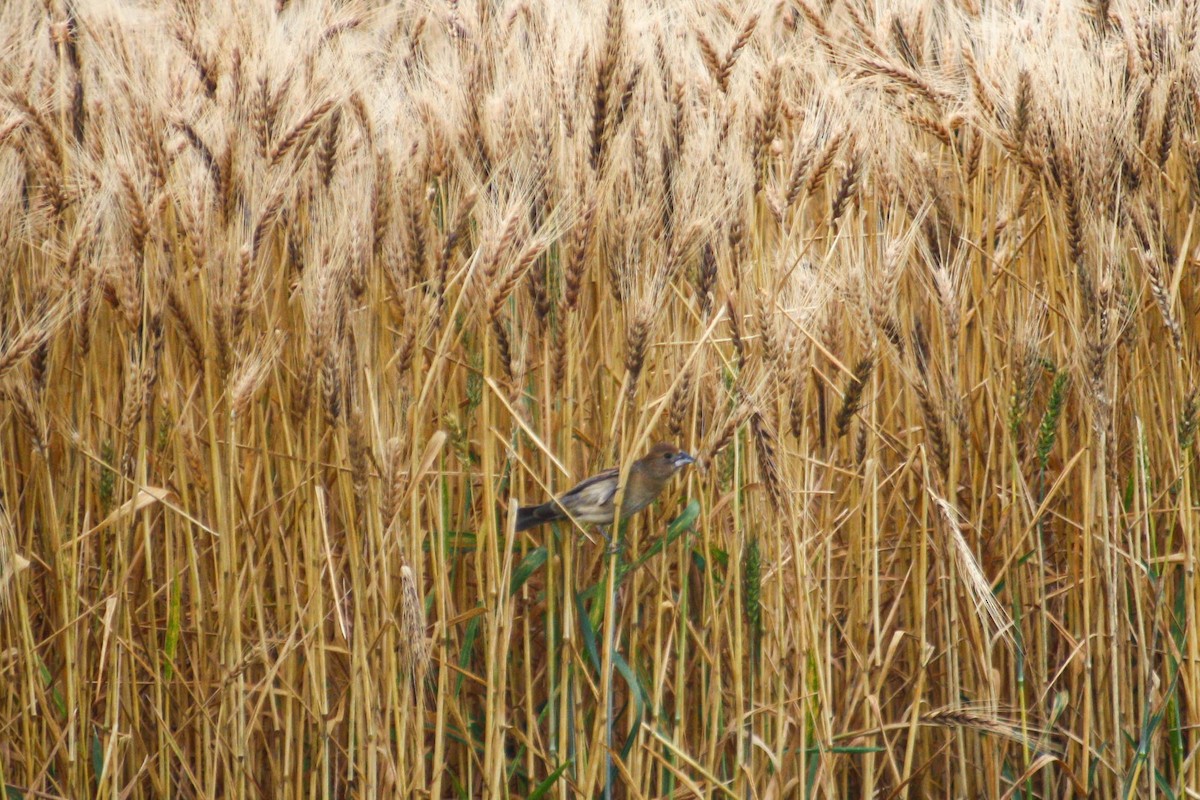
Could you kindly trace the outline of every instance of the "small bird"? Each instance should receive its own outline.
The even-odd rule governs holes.
[[[619,467],[614,467],[587,478],[559,497],[542,505],[519,507],[515,531],[520,532],[552,521],[573,518],[579,522],[610,526],[614,522],[615,500],[618,487]],[[651,504],[676,472],[696,460],[688,453],[665,443],[654,444],[646,456],[635,462],[630,468],[621,508],[621,519],[627,518]]]

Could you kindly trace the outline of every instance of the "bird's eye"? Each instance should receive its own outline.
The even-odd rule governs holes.
[[[669,452],[668,452],[664,454],[664,459],[667,460],[671,460],[673,456],[673,454]]]

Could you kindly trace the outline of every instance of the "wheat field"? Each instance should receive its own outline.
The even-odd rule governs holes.
[[[0,776],[7,798],[323,797],[1200,798],[1200,504],[1196,458],[1200,330],[1200,59],[1196,0],[594,0],[431,0],[396,4],[363,0],[8,0],[0,9]],[[605,545],[598,532],[564,524],[513,534],[517,503],[539,502],[601,468],[630,462],[657,440],[677,443],[699,461]]]

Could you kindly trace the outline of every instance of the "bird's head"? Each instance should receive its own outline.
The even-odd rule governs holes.
[[[646,456],[640,460],[639,465],[649,474],[657,478],[666,479],[687,465],[695,463],[695,459],[686,452],[669,444],[659,443],[654,445]]]

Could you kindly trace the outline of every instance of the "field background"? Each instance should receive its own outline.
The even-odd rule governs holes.
[[[1193,797],[1200,782],[1200,594],[1196,447],[1199,281],[1194,224],[1200,189],[1200,63],[1195,2],[785,0],[781,2],[412,2],[9,0],[0,6],[0,773],[8,797],[595,797],[938,797]],[[567,526],[509,535],[514,501],[535,502],[597,469],[634,458],[656,440],[673,441],[700,459],[624,531],[617,554]]]

